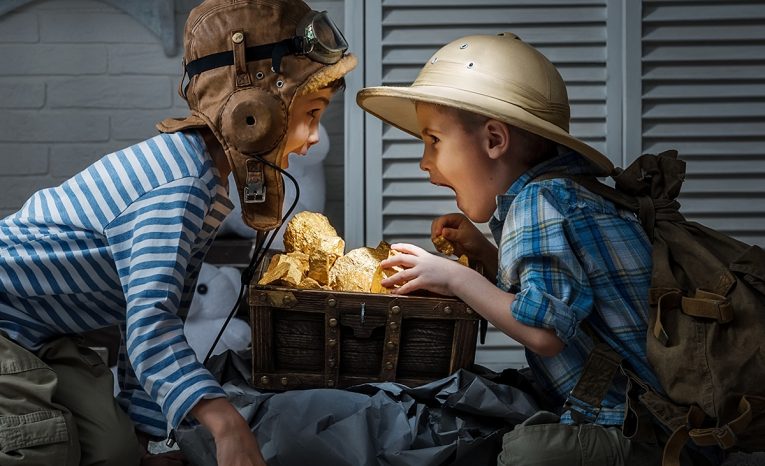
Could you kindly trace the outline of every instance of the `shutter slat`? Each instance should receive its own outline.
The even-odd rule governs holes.
[[[697,42],[687,45],[658,45],[644,46],[643,53],[643,62],[659,62],[663,61],[676,63],[681,62],[708,62],[717,61],[721,62],[742,61],[751,61],[752,57],[765,57],[765,44],[738,44],[716,45],[708,40],[701,43]]]
[[[655,6],[649,4],[645,6],[643,16],[644,22],[656,23],[673,22],[718,22],[728,20],[742,20],[749,21],[753,19],[765,19],[765,9],[759,4],[758,4],[722,0],[708,3],[692,2],[694,4],[683,4],[683,2],[666,2],[666,4]]]
[[[757,117],[765,117],[765,97],[757,100],[749,100],[742,102],[701,102],[695,101],[679,103],[650,103],[644,105],[644,118],[649,119],[684,120],[695,119],[717,120],[726,119],[730,117],[752,118]]]
[[[666,64],[654,65],[650,62],[643,65],[643,79],[647,80],[668,81],[680,81],[687,82],[711,80],[715,82],[730,81],[735,82],[760,79],[765,73],[765,64],[756,62],[746,63],[718,63],[702,65],[692,64],[682,65]]]
[[[587,18],[589,22],[605,22],[605,8],[583,6],[577,8],[565,7],[550,8],[516,7],[508,6],[493,8],[471,6],[470,14],[466,14],[464,7],[453,7],[445,6],[438,8],[438,14],[434,14],[433,8],[423,7],[414,7],[403,9],[396,8],[384,9],[383,22],[383,28],[407,26],[425,27],[433,25],[437,25],[441,27],[455,25],[494,24],[533,24],[538,25],[563,24],[568,25],[576,18]]]
[[[658,42],[662,43],[679,42],[700,41],[705,41],[712,37],[717,41],[721,42],[728,41],[744,41],[754,39],[765,40],[765,30],[761,25],[739,24],[704,25],[696,23],[692,24],[680,24],[662,25],[654,27],[646,28],[645,34],[643,38],[644,43]]]
[[[697,159],[727,160],[733,157],[747,157],[753,161],[761,158],[763,154],[763,144],[762,139],[742,140],[726,139],[724,140],[698,141],[697,140],[687,141],[680,140],[667,142],[663,141],[654,144],[651,140],[644,140],[644,152],[656,154],[668,149],[677,149],[679,153],[680,158],[692,162]]]
[[[433,7],[436,13],[441,6],[465,6],[465,0],[384,0],[381,4],[385,7],[395,7],[404,10],[407,8],[416,8],[425,6],[429,7]],[[513,6],[520,6],[524,5],[531,6],[546,6],[550,7],[578,5],[582,5],[589,6],[602,4],[602,1],[584,0],[513,0]],[[508,6],[508,0],[480,0],[471,2],[471,6],[479,7],[484,6],[493,6],[495,5]]]
[[[644,86],[644,100],[659,99],[672,99],[676,100],[685,99],[717,99],[765,97],[765,82],[748,83],[744,82],[733,85],[729,83],[715,83],[711,82],[707,84],[697,83],[690,84],[676,83],[665,83],[659,82],[655,84],[649,84]]]

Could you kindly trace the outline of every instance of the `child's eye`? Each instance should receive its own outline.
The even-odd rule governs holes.
[[[431,144],[435,144],[440,141],[440,139],[434,136],[430,136],[431,140]]]
[[[317,118],[318,114],[320,113],[321,109],[314,109],[310,111],[309,110],[308,115],[312,118]]]

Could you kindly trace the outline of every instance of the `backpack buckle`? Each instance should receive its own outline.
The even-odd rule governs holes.
[[[570,411],[571,419],[577,424],[594,423],[601,411],[601,406],[594,406],[590,405],[573,395],[573,391],[570,392],[563,405],[564,411],[566,410]]]
[[[725,426],[718,428],[713,429],[712,434],[717,442],[717,443],[722,449],[726,450],[734,446],[737,442],[737,437],[729,425],[726,424]]]

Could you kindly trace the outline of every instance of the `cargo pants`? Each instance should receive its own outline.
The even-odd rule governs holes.
[[[606,427],[594,424],[573,425],[559,424],[560,417],[547,411],[539,411],[503,437],[502,450],[497,459],[497,466],[551,466],[570,465],[593,466],[651,466],[661,464],[662,451],[660,446],[633,442],[623,436],[619,427]]]
[[[135,466],[139,464],[141,451],[130,419],[113,398],[113,375],[95,351],[78,346],[72,338],[62,337],[47,344],[34,354],[21,347],[0,333],[0,466],[96,465]]]

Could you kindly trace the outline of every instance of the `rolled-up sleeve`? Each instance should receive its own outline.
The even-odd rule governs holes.
[[[516,297],[510,309],[515,319],[524,324],[535,327],[552,329],[565,344],[575,335],[580,322],[591,313],[593,305],[593,295],[587,274],[576,256],[567,231],[566,219],[557,205],[552,202],[553,197],[544,186],[532,184],[522,191],[514,201],[509,211],[504,225],[500,250],[500,268],[497,281],[502,288],[516,291]]]

